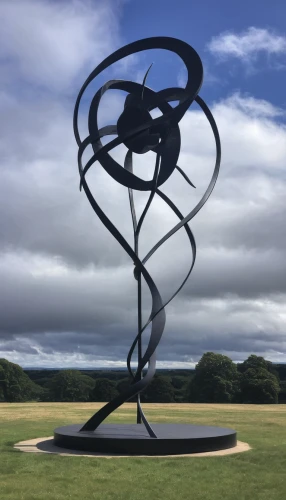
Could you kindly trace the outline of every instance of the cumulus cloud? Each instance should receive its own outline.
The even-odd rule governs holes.
[[[119,42],[118,27],[108,2],[92,5],[88,2],[24,2],[1,2],[0,10],[13,33],[0,48],[6,83],[16,76],[18,81],[27,83],[20,93],[13,86],[5,85],[0,100],[1,121],[0,128],[1,174],[0,197],[0,276],[2,287],[0,302],[0,355],[26,366],[122,366],[136,332],[136,283],[133,277],[133,263],[95,216],[84,195],[78,191],[79,180],[76,163],[77,150],[72,132],[73,97],[63,97],[63,90],[71,88],[75,81],[82,83],[91,68]],[[191,223],[198,245],[197,261],[191,278],[176,300],[168,306],[166,330],[158,351],[161,366],[192,366],[207,349],[223,352],[239,362],[252,352],[277,360],[285,358],[285,307],[286,289],[285,244],[286,188],[285,169],[286,147],[285,111],[253,96],[235,93],[213,105],[212,109],[221,135],[223,158],[219,181],[208,203]],[[177,172],[162,188],[177,204],[183,213],[189,212],[201,198],[212,174],[215,150],[213,137],[201,110],[193,109],[187,113],[181,124],[182,150],[179,163],[197,187],[192,189]],[[191,255],[185,233],[182,229],[152,257],[147,266],[166,301],[187,273]],[[126,189],[117,184],[96,164],[88,174],[88,179],[99,204],[132,245],[132,227]],[[142,230],[140,252],[142,256],[178,221],[162,200],[156,199],[152,204]],[[123,99],[116,92],[103,101],[100,119],[106,123],[115,123],[123,107]],[[56,51],[57,27],[65,17],[69,21],[62,34],[74,46],[82,42],[81,53],[74,51],[74,58],[69,59],[70,48],[63,42],[62,51]],[[146,179],[152,175],[154,154],[135,157],[135,172]],[[21,28],[15,29],[13,21],[16,4],[33,10],[37,23],[23,11]],[[50,64],[39,66],[33,48],[35,38]],[[147,320],[150,310],[150,296],[143,287],[143,316]],[[134,193],[138,214],[146,201],[146,193]],[[125,148],[119,148],[112,153],[122,162]],[[91,28],[91,18],[94,27],[100,18],[100,31]],[[86,126],[83,108],[82,125]],[[79,31],[70,27],[81,25]]]
[[[2,0],[0,6],[1,31],[0,36],[0,58],[2,66],[2,77],[9,85],[17,80],[19,85],[21,80],[51,90],[63,91],[72,87],[79,77],[80,72],[90,70],[112,51],[118,43],[118,24],[116,18],[117,2],[100,1],[95,4],[89,1],[75,0],[67,2],[28,0]]]
[[[253,27],[249,27],[248,29],[239,33],[231,32],[224,32],[212,38],[205,48],[215,57],[218,63],[228,63],[237,61],[241,64],[248,75],[252,75],[263,70],[271,69],[277,71],[285,70],[286,37],[282,35],[277,34],[271,30]]]
[[[270,30],[253,27],[249,27],[248,29],[238,34],[230,32],[226,32],[212,38],[208,45],[208,48],[210,52],[224,59],[226,59],[234,57],[243,60],[248,60],[256,57],[261,52],[268,54],[272,54],[276,55],[285,54],[286,50],[286,37],[272,33]]]
[[[273,105],[268,101],[261,99],[257,99],[251,96],[247,95],[242,95],[238,92],[234,92],[231,96],[224,100],[224,103],[229,105],[234,109],[245,111],[252,117],[264,118],[268,118],[285,117],[286,111],[283,109]]]

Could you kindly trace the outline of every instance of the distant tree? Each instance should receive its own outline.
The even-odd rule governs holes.
[[[60,370],[50,369],[45,369],[33,370],[25,369],[24,371],[29,377],[33,382],[42,387],[45,387],[51,378],[57,374]]]
[[[281,381],[280,384],[280,391],[278,397],[278,402],[282,404],[286,404],[286,381]]]
[[[241,388],[241,399],[243,403],[269,404],[274,403],[278,403],[278,396],[280,388],[276,377],[272,374],[265,370],[261,369],[258,372],[253,369],[249,369],[242,375]]]
[[[190,381],[190,379],[192,379],[194,375],[189,373],[188,375],[176,375],[171,377],[171,381],[172,385],[174,388],[174,401],[180,403],[187,402],[188,400],[188,389]]]
[[[171,382],[174,388],[176,389],[180,389],[184,388],[184,387],[189,381],[189,377],[183,376],[174,376],[171,378]]]
[[[122,393],[126,391],[130,386],[132,382],[132,381],[131,377],[125,377],[117,382],[116,387],[118,393]],[[128,400],[130,402],[136,402],[137,400],[137,396],[134,397]],[[143,402],[143,399],[142,400]]]
[[[238,365],[238,370],[242,373],[244,373],[247,369],[251,368],[257,370],[261,368],[266,370],[271,373],[276,377],[279,382],[280,380],[279,371],[277,370],[277,366],[272,364],[274,363],[264,359],[263,357],[252,354],[242,363]]]
[[[126,377],[117,382],[116,387],[116,388],[119,393],[123,393],[124,391],[128,389],[132,382],[131,378],[130,377]]]
[[[213,403],[228,403],[237,399],[239,391],[239,376],[236,365],[231,359],[223,355],[210,352],[206,352],[196,366],[194,376],[190,383],[188,391],[188,399],[190,402]]]
[[[61,401],[65,402],[72,401],[70,402],[79,401],[88,401],[90,392],[94,386],[94,380],[90,377],[82,374],[77,370],[61,370],[54,376],[50,379],[46,386],[46,387],[50,392],[49,396],[51,401]]]
[[[1,359],[0,361],[0,401],[6,401],[7,399],[7,390],[6,386],[5,373],[4,369],[1,364]]]
[[[22,402],[34,399],[40,399],[42,394],[42,389],[30,380],[30,379],[19,365],[12,363],[5,359],[0,359],[0,398],[2,401],[13,402]]]
[[[278,374],[280,380],[282,381],[286,381],[286,364],[273,364],[274,369],[275,369]]]
[[[260,369],[264,369],[268,370],[270,362],[266,361],[263,357],[252,354],[242,363],[241,362],[238,366],[239,371],[242,373],[246,372],[249,369],[259,370]]]
[[[142,401],[146,402],[155,403],[167,403],[174,402],[174,388],[169,377],[161,376],[155,376],[142,395]]]
[[[112,380],[110,380],[106,378],[97,378],[96,382],[94,387],[90,393],[90,399],[91,401],[102,402],[108,402],[118,395],[118,391],[116,387],[116,383]]]
[[[272,363],[259,356],[252,355],[240,365],[240,370],[242,374],[241,381],[241,401],[244,403],[269,404],[274,403],[278,403],[278,397],[280,389],[278,378],[278,374],[276,370],[273,370]]]

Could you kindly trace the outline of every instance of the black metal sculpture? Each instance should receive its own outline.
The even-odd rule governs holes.
[[[92,432],[115,410],[125,402],[137,395],[137,424],[143,423],[151,438],[157,438],[155,431],[148,422],[142,410],[140,402],[140,394],[150,382],[155,374],[156,360],[156,349],[163,334],[165,323],[165,307],[183,287],[193,268],[196,255],[196,246],[194,237],[188,223],[200,210],[212,192],[219,172],[221,153],[219,134],[213,116],[205,103],[198,95],[203,79],[203,67],[197,52],[185,42],[170,37],[154,37],[134,42],[118,50],[101,62],[88,78],[79,93],[74,110],[74,134],[79,147],[78,156],[78,164],[80,176],[80,188],[83,188],[93,209],[102,222],[131,258],[135,266],[134,275],[138,285],[138,331],[127,357],[127,365],[132,381],[129,388],[104,406],[79,429],[79,433]],[[209,186],[199,202],[188,215],[183,216],[176,206],[159,188],[171,175],[176,168],[190,185],[195,187],[182,169],[177,165],[180,152],[180,136],[179,123],[194,100],[197,102],[208,119],[214,135],[216,146],[216,158],[214,170]],[[176,53],[182,60],[186,67],[188,75],[186,88],[170,88],[156,92],[145,85],[149,67],[142,84],[123,80],[110,80],[96,92],[91,102],[88,121],[89,129],[89,136],[81,141],[78,129],[78,115],[80,102],[84,92],[91,81],[112,64],[129,55],[148,49],[163,49]],[[192,260],[187,274],[180,286],[167,302],[163,303],[158,288],[144,265],[162,244],[183,226],[187,234],[192,250]],[[134,248],[132,248],[98,205],[89,188],[86,178],[86,173],[95,162],[99,162],[108,174],[115,180],[128,188],[130,205],[134,234]],[[139,258],[138,249],[139,237],[144,219],[155,195],[159,196],[171,209],[180,221],[155,245],[143,259]],[[101,98],[110,89],[122,90],[127,93],[124,109],[116,124],[99,128],[97,116]],[[157,156],[152,180],[143,180],[133,173],[133,155],[145,153],[152,150]],[[149,318],[145,325],[142,324],[141,297],[141,284],[144,278],[152,297],[152,306]],[[149,191],[150,195],[141,216],[137,219],[133,198],[133,190]],[[109,155],[110,150],[123,143],[128,148],[123,167]],[[141,338],[144,331],[151,322],[151,333],[145,352],[142,352]],[[90,144],[95,152],[85,166],[82,165],[82,154]],[[131,368],[131,358],[137,346],[138,353],[138,366],[135,374]],[[163,114],[154,120],[149,112],[157,107]],[[104,146],[100,139],[109,135],[118,135]],[[173,108],[169,103],[173,101],[179,101]]]

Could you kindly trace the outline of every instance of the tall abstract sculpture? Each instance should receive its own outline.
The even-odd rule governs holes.
[[[74,132],[78,147],[78,165],[80,177],[80,189],[83,189],[94,211],[101,221],[127,253],[134,264],[134,276],[137,281],[138,299],[138,330],[127,357],[127,365],[132,381],[129,388],[104,406],[83,425],[69,426],[55,430],[55,445],[101,451],[113,451],[139,453],[152,454],[160,453],[167,454],[235,446],[236,434],[233,430],[192,426],[170,426],[150,425],[143,412],[140,402],[140,394],[147,386],[154,376],[156,367],[156,349],[163,334],[165,323],[165,307],[174,298],[184,285],[194,266],[196,254],[196,246],[193,234],[188,224],[203,206],[213,190],[219,171],[221,155],[220,139],[215,121],[208,107],[198,95],[203,79],[203,68],[200,58],[194,49],[186,43],[177,39],[166,37],[156,37],[140,40],[123,47],[115,52],[98,65],[85,82],[79,93],[74,110]],[[216,155],[214,171],[207,189],[199,202],[188,215],[184,216],[160,188],[176,169],[190,186],[194,186],[184,171],[179,167],[180,143],[180,134],[179,123],[194,100],[201,107],[212,129],[216,145]],[[95,94],[90,105],[88,121],[89,136],[81,140],[78,128],[78,116],[81,99],[88,85],[103,71],[116,62],[132,54],[148,49],[165,49],[178,55],[185,65],[188,75],[186,88],[169,88],[156,92],[146,86],[147,71],[142,84],[123,80],[111,80],[104,84]],[[191,263],[187,274],[180,286],[166,303],[163,303],[159,290],[144,265],[165,241],[176,233],[180,228],[184,228],[188,236],[191,248]],[[134,236],[134,248],[128,243],[99,206],[90,189],[86,179],[87,171],[98,162],[113,179],[128,189]],[[142,259],[138,253],[140,232],[148,210],[155,196],[159,196],[180,220]],[[102,95],[113,89],[124,91],[126,95],[124,109],[115,124],[98,128],[98,112]],[[137,424],[125,427],[123,433],[122,426],[100,425],[110,414],[124,403],[137,395]],[[156,156],[152,180],[144,180],[133,173],[133,154],[143,154],[152,150]],[[148,322],[142,324],[142,279],[147,283],[152,299],[152,306]],[[150,193],[145,207],[140,217],[137,216],[133,198],[133,190],[146,191]],[[128,150],[122,166],[113,159],[109,153],[114,148],[123,143]],[[151,323],[151,332],[146,349],[142,350],[142,334]],[[90,144],[94,154],[84,166],[81,157]],[[137,348],[138,361],[136,373],[131,368],[131,359]],[[161,116],[153,119],[149,112],[157,108],[162,112]],[[101,139],[110,135],[117,137],[103,146]],[[178,101],[177,106],[171,107],[171,101]],[[206,446],[206,429],[210,435]]]

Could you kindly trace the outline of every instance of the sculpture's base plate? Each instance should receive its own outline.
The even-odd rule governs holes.
[[[207,426],[200,426],[188,424],[150,424],[158,438],[152,438],[151,439],[143,424],[102,424],[94,431],[89,431],[79,432],[83,424],[76,424],[58,428],[54,432],[54,444],[59,447],[68,449],[127,455],[177,455],[222,450],[231,448],[236,446],[237,442],[236,431],[228,428],[224,428]]]

